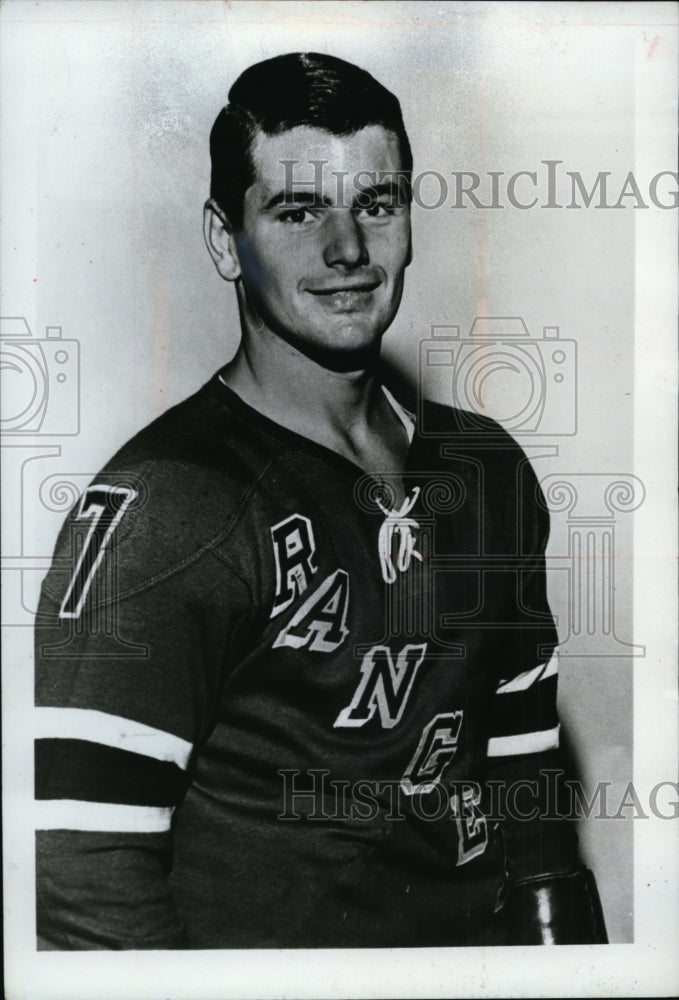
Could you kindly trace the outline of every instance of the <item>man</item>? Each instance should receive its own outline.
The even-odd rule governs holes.
[[[36,698],[39,738],[36,744],[38,935],[43,948],[363,947],[604,940],[594,882],[581,866],[568,822],[542,818],[543,802],[518,800],[516,782],[559,773],[555,632],[545,595],[544,550],[549,520],[523,452],[496,424],[425,403],[426,431],[380,379],[380,342],[397,313],[410,256],[410,148],[397,99],[358,67],[328,56],[292,53],[249,68],[234,85],[211,134],[212,185],[205,211],[205,240],[220,276],[236,285],[243,336],[235,357],[202,390],[139,433],[98,475],[68,518],[43,590],[37,629]]]

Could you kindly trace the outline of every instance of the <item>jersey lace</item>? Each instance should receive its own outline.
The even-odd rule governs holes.
[[[421,489],[415,486],[410,497],[406,497],[400,508],[389,509],[377,498],[377,503],[385,518],[380,528],[378,539],[378,544],[381,568],[383,579],[387,584],[393,584],[397,577],[397,572],[407,572],[413,557],[422,561],[422,556],[415,548],[415,538],[412,531],[419,528],[419,523],[413,518],[408,516],[416,502]],[[393,557],[393,547],[394,536],[398,537],[398,548],[395,564]]]

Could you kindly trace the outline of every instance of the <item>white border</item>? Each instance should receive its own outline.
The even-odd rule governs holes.
[[[32,849],[26,837],[22,790],[29,778],[22,754],[10,745],[4,757],[6,995],[12,1000],[114,1000],[118,998],[214,1000],[218,997],[366,997],[637,996],[674,995],[679,989],[676,944],[679,934],[677,825],[653,819],[635,824],[635,944],[593,948],[521,949],[371,951],[134,953],[35,954],[32,937],[34,887],[25,873]],[[648,499],[635,520],[635,640],[647,643],[649,655],[635,665],[635,784],[639,791],[650,789],[659,776],[676,775],[676,640],[675,399],[676,216],[672,213],[637,213],[636,330],[637,334],[636,401],[644,416],[636,421],[634,473],[647,485]],[[637,69],[637,169],[641,175],[645,160],[662,148],[668,162],[676,159],[671,123],[675,115],[676,75],[676,5],[668,3],[586,4],[589,17],[597,6],[629,23],[637,19],[639,34]],[[14,657],[5,673],[4,719],[11,722],[14,709],[30,700],[31,664]],[[661,63],[649,63],[646,29],[660,35],[667,56]],[[559,4],[568,20],[580,16],[586,5]],[[674,705],[674,722],[656,727],[655,721],[667,718],[666,703]]]

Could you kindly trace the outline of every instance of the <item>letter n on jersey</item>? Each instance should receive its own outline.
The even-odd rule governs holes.
[[[382,645],[373,646],[365,655],[360,667],[362,677],[350,704],[340,711],[333,727],[361,727],[378,712],[382,728],[392,728],[398,724],[403,714],[419,668],[425,657],[427,644],[407,644],[399,653],[395,664],[390,648]]]

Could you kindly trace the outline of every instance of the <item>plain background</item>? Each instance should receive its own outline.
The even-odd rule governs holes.
[[[82,486],[115,449],[149,420],[199,387],[234,351],[239,333],[233,290],[217,277],[203,244],[200,219],[209,181],[208,132],[235,76],[254,61],[291,50],[315,50],[348,58],[369,70],[399,96],[419,171],[538,172],[540,201],[545,201],[545,159],[563,160],[561,171],[580,171],[589,188],[599,170],[607,170],[614,201],[635,161],[635,61],[639,59],[640,29],[620,4],[335,4],[71,3],[10,5],[3,85],[5,177],[11,181],[3,238],[2,316],[25,316],[36,337],[52,324],[80,343],[80,434],[43,440],[62,449],[60,455],[35,455],[8,519],[22,532],[22,556],[48,557],[64,512],[38,501],[35,485],[51,474],[70,476]],[[419,346],[434,325],[470,325],[476,315],[521,316],[537,339],[544,325],[559,326],[561,337],[578,343],[578,433],[520,440],[539,446],[533,461],[539,477],[596,474],[614,477],[634,472],[635,212],[632,199],[619,211],[530,209],[453,210],[451,194],[441,208],[413,208],[414,255],[400,312],[384,342],[388,358],[415,378]],[[614,812],[633,771],[632,658],[590,655],[567,658],[562,665],[559,705],[587,790],[605,780]],[[621,819],[581,823],[584,854],[597,875],[612,943],[633,940],[633,831],[628,809]],[[616,516],[615,613],[618,638],[632,642],[632,534],[630,513]],[[568,622],[568,526],[563,512],[552,515],[550,597],[563,634]],[[599,479],[579,479],[583,509],[590,518],[603,510]],[[644,176],[636,176],[646,200],[651,175],[674,168],[662,149],[648,153]],[[43,570],[23,573],[23,605],[32,609]],[[648,28],[648,58],[673,58],[654,39],[653,25]],[[430,394],[444,401],[448,391],[439,371],[429,382]],[[565,184],[559,199],[568,204],[571,185]],[[662,5],[650,5],[661,22]]]

